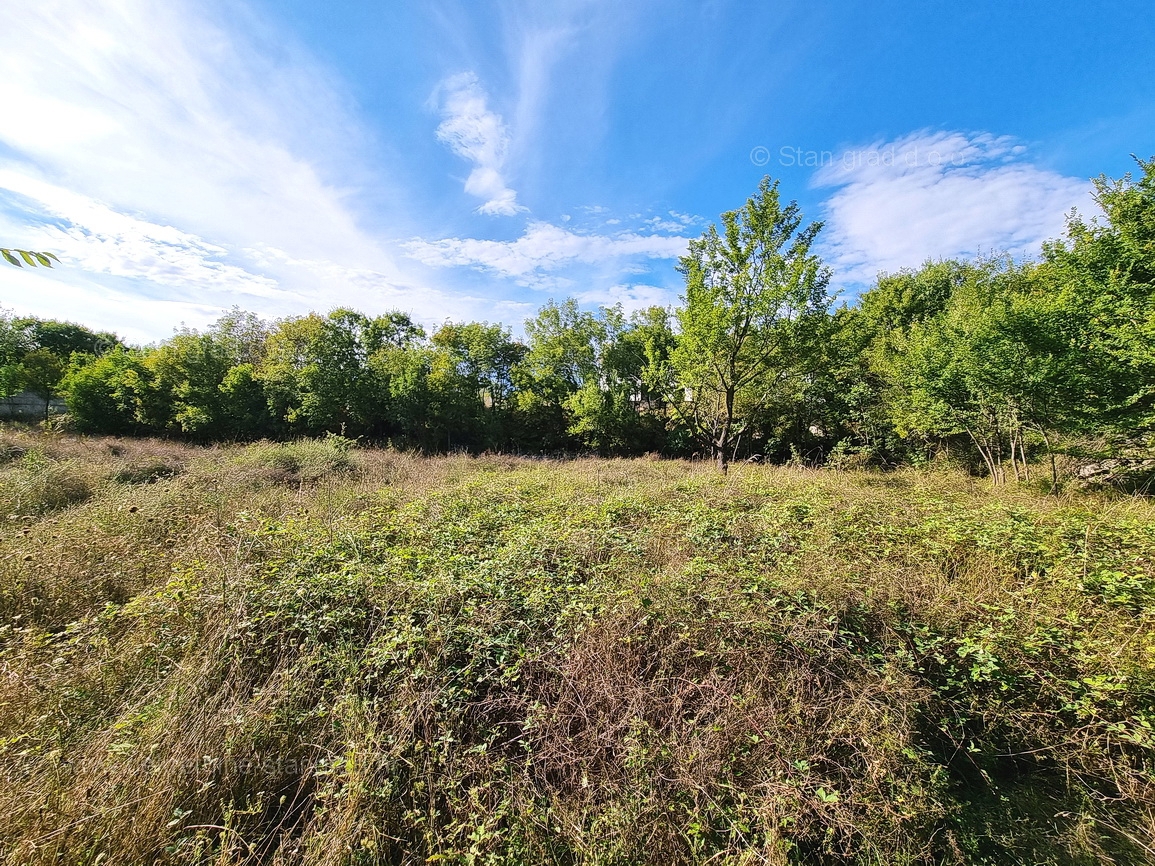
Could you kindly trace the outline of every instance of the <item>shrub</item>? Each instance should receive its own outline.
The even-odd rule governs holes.
[[[287,443],[260,443],[250,446],[243,451],[240,458],[241,463],[264,468],[271,480],[286,483],[311,483],[329,475],[353,472],[358,468],[358,462],[353,452],[356,445],[355,441],[331,433],[325,439],[303,439]]]

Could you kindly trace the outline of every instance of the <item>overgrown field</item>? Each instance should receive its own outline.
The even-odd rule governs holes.
[[[32,437],[7,431],[0,436],[0,860],[7,864],[744,863],[1155,863],[1155,503],[1100,494],[1049,495],[1027,487],[999,489],[948,471],[860,474],[739,466],[727,476],[684,462],[435,457],[351,449],[341,440],[198,450],[161,442]]]

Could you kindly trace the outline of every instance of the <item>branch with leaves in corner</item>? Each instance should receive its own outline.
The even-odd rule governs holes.
[[[53,261],[60,263],[56,255],[50,252],[39,252],[16,249],[0,248],[0,255],[11,264],[18,267],[22,267],[26,264],[31,267],[42,266],[51,269]]]

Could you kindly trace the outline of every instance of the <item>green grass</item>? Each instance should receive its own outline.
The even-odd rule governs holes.
[[[1052,498],[1024,487],[999,490],[952,472],[844,473],[738,466],[727,477],[685,462],[415,458],[331,442],[197,451],[161,443],[61,439],[15,443],[88,484],[89,497],[11,511],[0,545],[0,848],[6,864],[741,863],[1155,863],[1155,504],[1089,493]],[[0,466],[0,495],[12,503],[29,470],[22,455]],[[126,465],[179,465],[180,473],[125,473]]]

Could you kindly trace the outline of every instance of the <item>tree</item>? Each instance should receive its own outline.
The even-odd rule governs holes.
[[[575,300],[570,299],[561,304],[550,301],[539,310],[537,316],[526,321],[525,326],[529,342],[527,351],[513,373],[518,386],[518,407],[522,428],[522,440],[535,450],[552,451],[572,448],[582,443],[571,429],[574,420],[570,400],[589,382],[596,382],[600,376],[597,345],[605,334],[605,322],[596,314],[581,310]]]
[[[146,361],[158,402],[166,405],[165,417],[154,419],[162,428],[206,440],[221,438],[228,435],[230,423],[221,387],[233,363],[224,346],[211,335],[186,328],[146,356]]]
[[[15,318],[0,309],[0,398],[7,399],[22,391],[30,391],[45,400],[45,418],[73,355],[93,356],[120,344],[115,335],[105,332],[98,333],[74,323],[30,317]]]
[[[19,324],[18,320],[14,319],[9,311],[0,308],[0,399],[7,400],[20,392],[23,387],[23,375],[20,365],[26,354],[34,348],[26,329]]]
[[[446,323],[432,335],[428,374],[429,397],[435,405],[430,407],[445,430],[438,433],[437,442],[448,447],[465,447],[475,450],[503,447],[507,444],[511,430],[514,391],[513,370],[525,355],[526,346],[512,340],[508,331],[500,326],[486,323]]]
[[[89,432],[118,434],[122,433],[141,434],[160,432],[155,420],[160,414],[154,404],[156,392],[147,363],[147,352],[118,347],[96,358],[74,355],[72,365],[62,381],[60,389],[78,426]]]
[[[518,404],[523,441],[543,450],[581,447],[605,454],[637,453],[662,447],[663,419],[650,405],[652,396],[646,382],[647,342],[662,330],[669,333],[665,310],[637,313],[627,320],[620,306],[600,308],[596,311],[583,311],[572,298],[559,305],[549,301],[526,325],[530,345],[514,374],[519,385]]]
[[[466,378],[477,389],[482,402],[490,408],[499,409],[509,405],[515,388],[512,375],[513,368],[525,355],[526,347],[512,340],[508,330],[497,324],[481,323],[454,324],[446,323],[432,335],[431,342],[435,348],[445,353],[460,375]]]
[[[742,209],[721,214],[722,231],[712,225],[701,238],[691,241],[688,254],[680,260],[679,269],[687,281],[683,307],[676,313],[681,332],[666,369],[655,371],[656,381],[664,382],[673,405],[725,472],[751,419],[768,404],[776,390],[805,372],[805,362],[818,324],[825,318],[830,301],[826,293],[830,272],[810,250],[822,223],[802,227],[803,218],[796,201],[782,207],[777,183],[766,177]],[[682,389],[680,400],[671,392]]]
[[[1109,428],[1129,438],[1155,431],[1155,156],[1146,161],[1136,159],[1143,175],[1135,180],[1128,174],[1117,180],[1101,177],[1095,181],[1095,199],[1105,219],[1086,222],[1075,214],[1069,218],[1066,241],[1044,246],[1044,265],[1052,293],[1060,300],[1070,316],[1083,318],[1086,327],[1083,348],[1098,374],[1093,405],[1089,407],[1100,428]]]
[[[119,338],[111,332],[97,332],[76,323],[33,317],[22,317],[14,320],[15,326],[25,329],[31,344],[38,348],[48,350],[66,365],[73,353],[99,355],[121,344]]]
[[[255,377],[254,368],[264,357],[268,326],[255,315],[235,308],[202,333],[192,329],[183,329],[147,356],[147,363],[152,373],[158,404],[168,403],[166,418],[156,420],[165,428],[204,440],[228,438],[250,438],[272,431],[264,393]]]
[[[879,362],[889,381],[888,398],[897,428],[941,440],[964,433],[983,461],[991,478],[999,484],[1007,477],[1007,463],[1016,478],[1029,477],[1029,446],[1039,439],[1052,454],[1052,436],[1079,428],[1080,415],[1094,390],[1089,354],[1083,346],[1084,323],[1054,296],[1034,265],[1017,265],[1003,258],[966,265],[964,281],[954,287],[945,306],[937,315],[916,321],[887,341],[887,357]]]
[[[65,365],[57,355],[45,348],[38,348],[26,354],[20,364],[22,384],[24,388],[40,397],[44,400],[44,419],[48,419],[52,400],[57,396],[58,390],[65,371]]]
[[[402,313],[396,312],[372,318],[348,309],[338,309],[323,317],[316,314],[281,321],[270,335],[258,374],[266,390],[272,415],[293,429],[315,434],[325,432],[378,435],[384,432],[390,388],[379,374],[380,366],[371,360],[380,353],[417,347],[424,338],[423,330]]]

